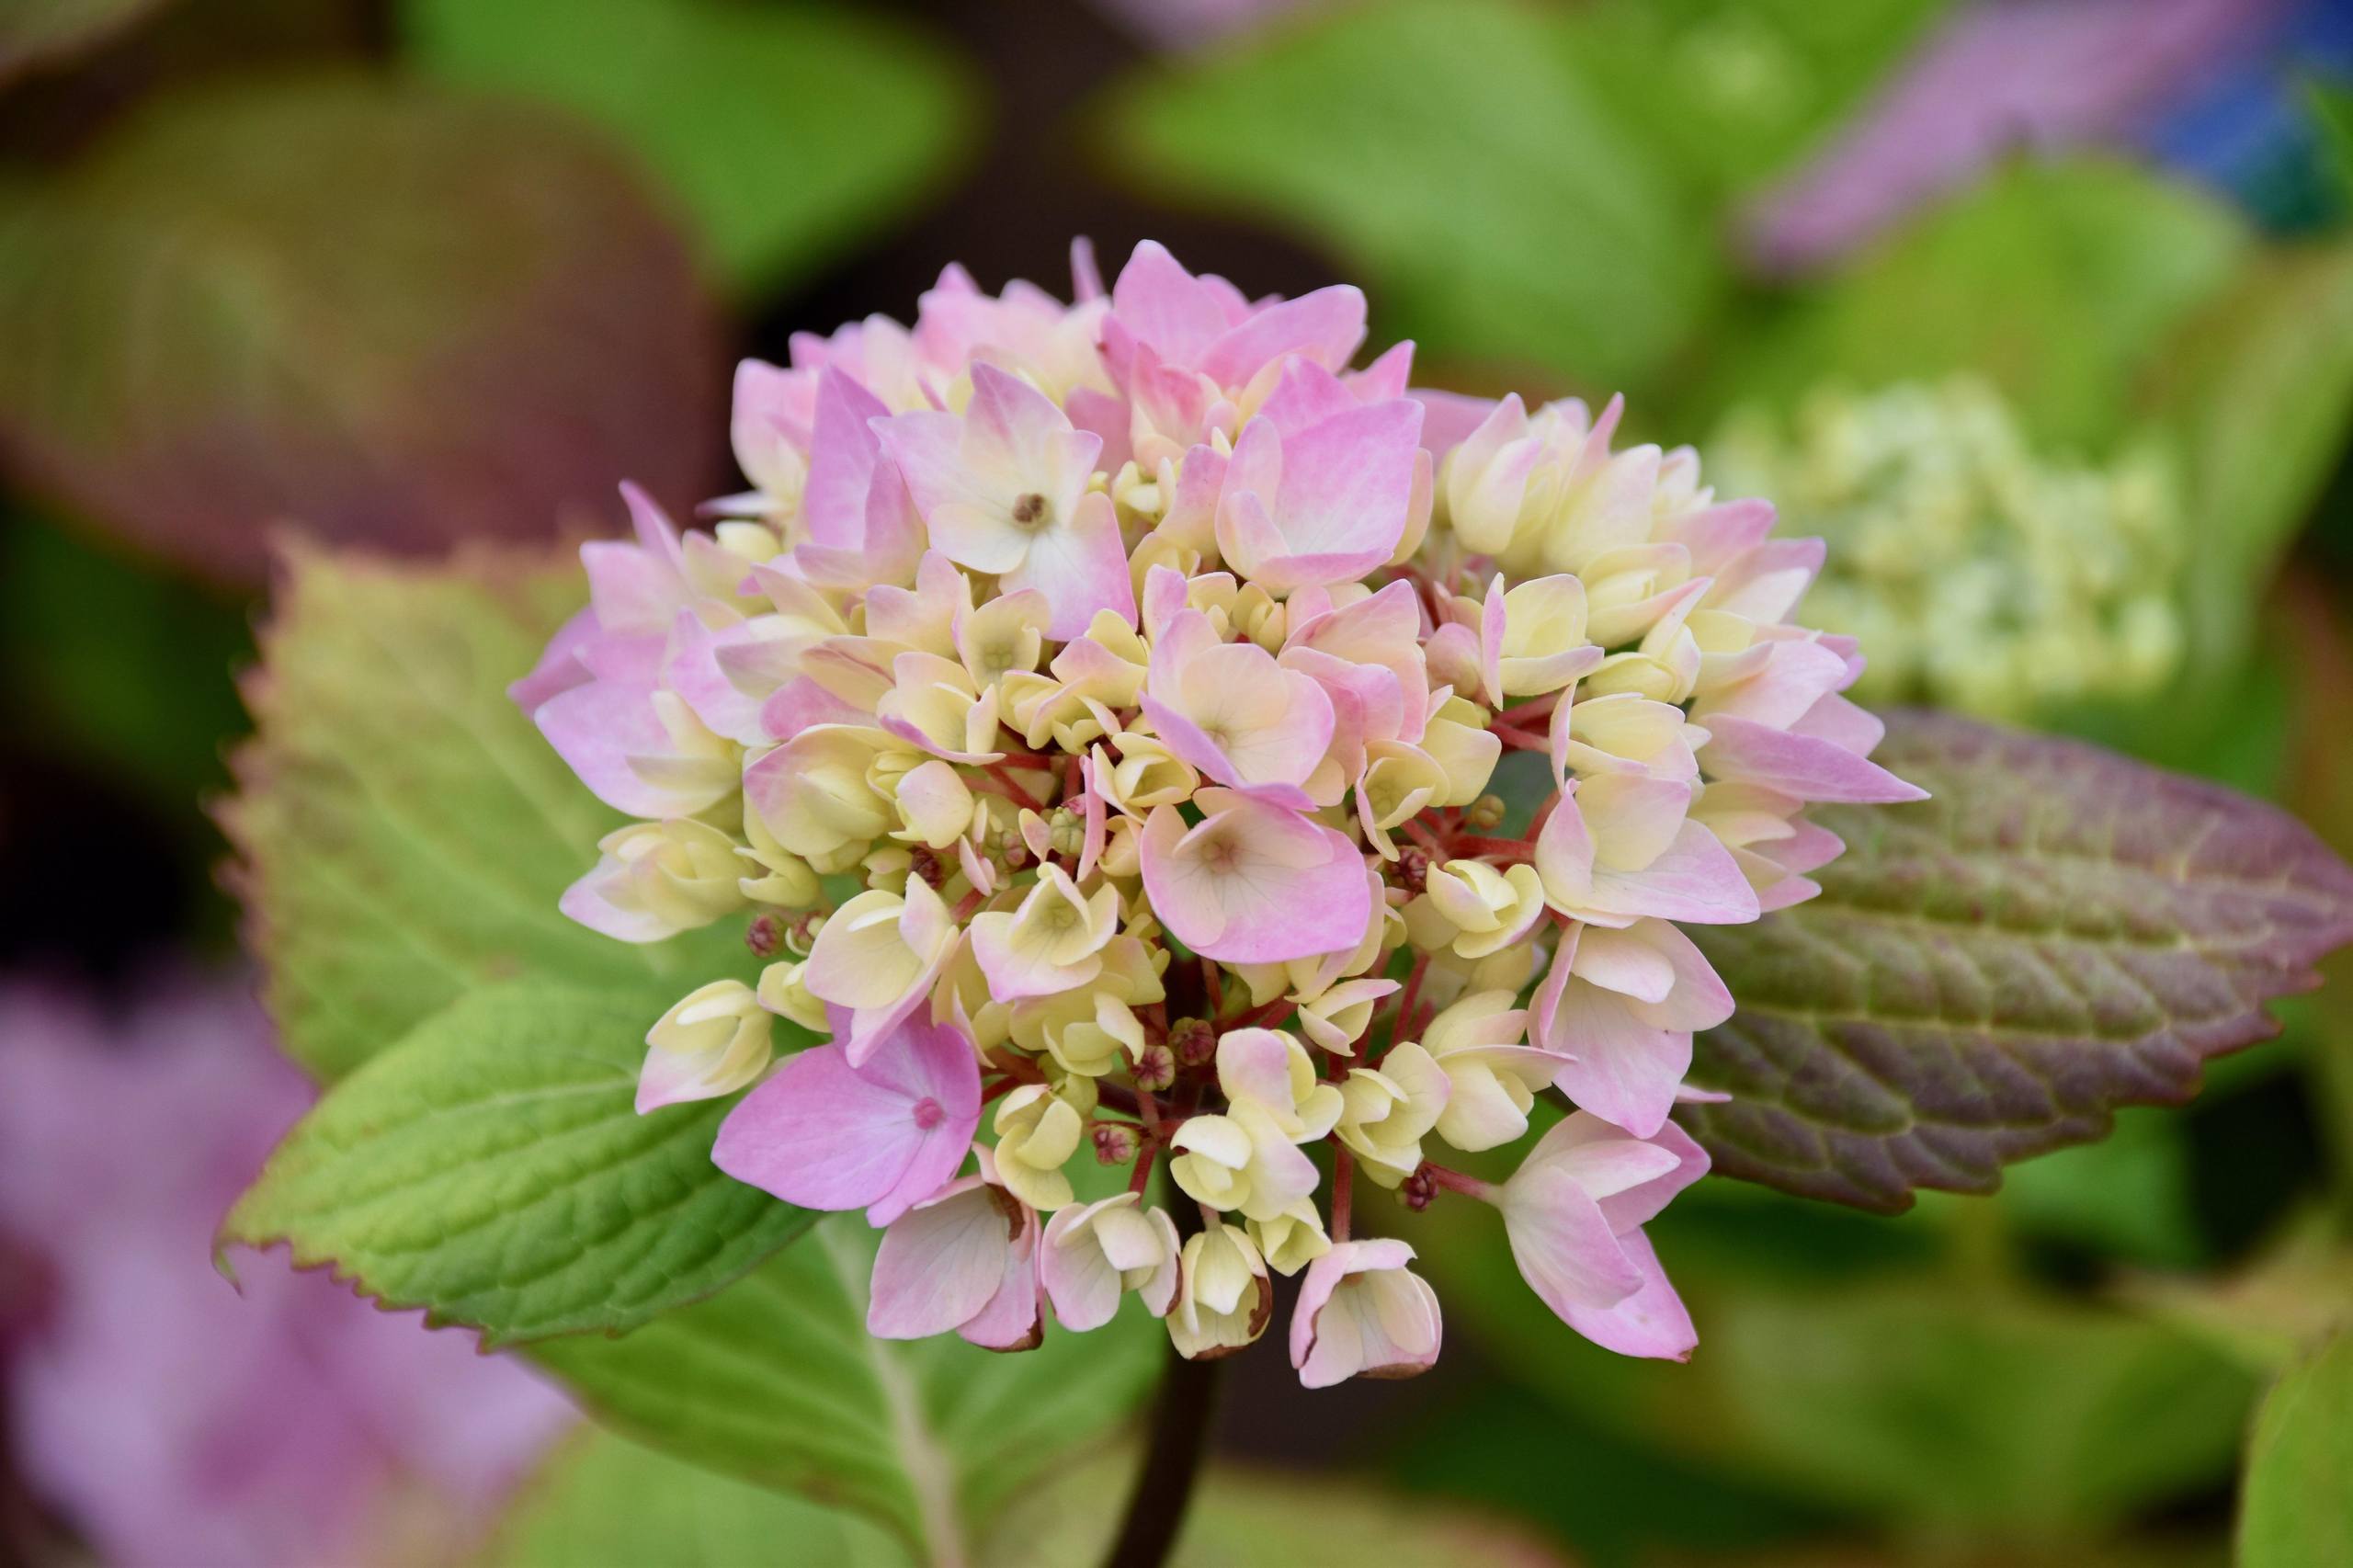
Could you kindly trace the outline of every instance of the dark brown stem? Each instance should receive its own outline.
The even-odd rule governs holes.
[[[1161,1568],[1168,1560],[1183,1523],[1209,1445],[1222,1358],[1185,1359],[1171,1346],[1152,1418],[1147,1447],[1118,1536],[1106,1560],[1107,1568]],[[1190,1203],[1177,1203],[1172,1211],[1181,1235],[1188,1237],[1201,1230],[1202,1221]]]

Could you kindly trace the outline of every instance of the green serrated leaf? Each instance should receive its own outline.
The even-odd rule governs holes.
[[[289,1245],[298,1267],[331,1267],[392,1308],[426,1308],[433,1321],[477,1327],[487,1346],[593,1331],[620,1334],[719,1290],[807,1228],[813,1217],[725,1176],[709,1158],[718,1124],[732,1102],[700,1101],[639,1116],[632,1106],[648,1015],[649,988],[597,994],[531,981],[472,992],[339,1084],[287,1137],[222,1227],[221,1244]]]
[[[290,520],[335,540],[419,552],[483,539],[548,539],[565,523],[612,513],[614,484],[629,477],[676,506],[710,493],[725,381],[717,322],[683,244],[620,158],[557,113],[381,76],[315,73],[165,94],[57,173],[10,187],[0,209],[0,437],[17,478],[153,552],[217,580],[249,584],[262,576],[270,532]]]
[[[618,1341],[578,1338],[547,1343],[536,1353],[601,1418],[629,1436],[727,1474],[845,1507],[879,1522],[931,1560],[969,1559],[978,1530],[1038,1468],[1131,1410],[1166,1353],[1165,1330],[1131,1304],[1108,1326],[1083,1335],[1050,1329],[1040,1350],[995,1356],[950,1336],[912,1343],[874,1340],[863,1326],[875,1234],[854,1214],[824,1221],[812,1237],[725,1291]]]
[[[474,558],[471,571],[431,571],[302,550],[290,554],[260,673],[247,684],[258,733],[234,758],[239,791],[220,814],[241,857],[234,879],[248,908],[250,942],[267,965],[267,999],[289,1054],[323,1079],[343,1074],[477,985],[526,975],[598,988],[654,977],[669,986],[637,1026],[639,1037],[667,1003],[702,981],[748,967],[735,931],[723,925],[653,947],[625,945],[575,925],[556,908],[562,890],[593,863],[597,839],[624,820],[593,799],[505,694],[583,594],[577,568]]]
[[[400,17],[412,56],[426,72],[457,83],[543,98],[602,124],[629,144],[684,202],[718,268],[740,290],[773,289],[806,272],[901,213],[944,176],[972,144],[972,91],[955,59],[912,28],[825,6],[770,7],[711,0],[404,0]]]
[[[2239,1568],[2302,1568],[2353,1562],[2353,1331],[2336,1334],[2316,1354],[2289,1371],[2265,1399],[2248,1450],[2237,1541]]]
[[[1501,0],[1387,0],[1337,10],[1269,33],[1247,48],[1157,70],[1125,85],[1104,105],[1122,171],[1228,213],[1239,205],[1334,247],[1367,276],[1389,328],[1451,354],[1521,363],[1533,359],[1604,385],[1641,379],[1687,339],[1716,302],[1727,281],[1699,205],[1680,190],[1655,153],[1617,121],[1563,55],[1559,17]]]
[[[1699,1039],[1691,1081],[1733,1097],[1678,1112],[1723,1173],[1881,1211],[1904,1209],[1919,1186],[1980,1192],[1997,1187],[2003,1164],[2105,1134],[2119,1105],[2180,1102],[2196,1093],[2204,1060],[2275,1033],[2265,1003],[2316,983],[2313,965],[2353,937],[2353,870],[2287,813],[2211,785],[2159,772],[2087,745],[1922,711],[1895,714],[1876,760],[1932,791],[1931,801],[1898,807],[1823,809],[1817,819],[1848,842],[1848,853],[1820,873],[1821,897],[1749,926],[1694,930],[1739,1004],[1733,1020]]]

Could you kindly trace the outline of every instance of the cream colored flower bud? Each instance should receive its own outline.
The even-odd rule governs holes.
[[[1054,1210],[1073,1201],[1074,1192],[1062,1168],[1077,1152],[1085,1131],[1083,1114],[1046,1086],[1033,1084],[1016,1089],[1000,1103],[993,1123],[998,1137],[995,1156],[1001,1181],[1016,1196],[1040,1212]]]
[[[831,1032],[824,1003],[808,991],[804,983],[806,961],[786,960],[768,965],[763,971],[756,992],[758,1003],[767,1010],[823,1036]]]
[[[645,1037],[650,1051],[640,1078],[638,1107],[640,1113],[680,1100],[710,1097],[729,1093],[754,1079],[767,1064],[771,1052],[771,1021],[754,991],[738,980],[713,981],[690,993],[665,1013]]]
[[[1218,1223],[1188,1240],[1181,1254],[1179,1283],[1176,1301],[1166,1319],[1173,1345],[1186,1358],[1212,1358],[1228,1355],[1253,1342],[1263,1333],[1271,1315],[1273,1301],[1265,1257],[1242,1227]]]

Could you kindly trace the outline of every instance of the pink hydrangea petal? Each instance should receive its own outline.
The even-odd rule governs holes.
[[[630,759],[667,756],[673,744],[653,706],[653,684],[599,679],[564,690],[540,706],[532,716],[541,733],[588,789],[606,803],[631,816],[648,820],[691,814],[711,804],[717,797],[711,792],[670,788],[644,777]]]
[[[1729,852],[1703,824],[1686,821],[1668,849],[1638,873],[1595,871],[1593,898],[1596,905],[1627,916],[1645,916],[1698,924],[1742,924],[1758,917],[1759,910],[1756,892]]]
[[[1715,778],[1759,784],[1810,801],[1889,803],[1925,800],[1927,792],[1835,743],[1737,718],[1717,717],[1708,720],[1711,740],[1700,755],[1703,767]]]
[[[1574,1311],[1603,1312],[1638,1291],[1647,1279],[1595,1201],[1569,1173],[1556,1169],[1542,1169],[1515,1177],[1505,1204],[1507,1241],[1522,1278],[1549,1308],[1566,1322]]]
[[[1046,1226],[1038,1261],[1039,1280],[1052,1306],[1057,1321],[1075,1332],[1088,1332],[1112,1320],[1123,1293],[1120,1275],[1091,1234],[1070,1242],[1069,1235],[1106,1207],[1132,1200],[1124,1197],[1103,1199],[1092,1204],[1068,1206],[1057,1211]]]
[[[987,1307],[1001,1290],[1013,1244],[1012,1199],[1000,1188],[968,1177],[895,1219],[885,1231],[873,1265],[867,1316],[868,1333],[883,1339],[921,1338],[959,1329]]]
[[[1112,320],[1135,339],[1151,345],[1164,358],[1189,366],[1233,323],[1231,305],[1216,290],[1191,274],[1159,243],[1149,240],[1140,243],[1112,285]]]
[[[1365,295],[1353,285],[1333,285],[1266,307],[1222,333],[1201,350],[1196,368],[1222,386],[1238,388],[1248,382],[1261,369],[1291,353],[1328,371],[1346,366],[1364,339],[1367,311]]]
[[[1051,609],[1047,637],[1064,642],[1084,636],[1097,611],[1110,609],[1131,626],[1136,619],[1131,575],[1113,503],[1107,494],[1093,492],[1084,496],[1067,523],[1034,537],[1023,563],[1004,576],[1003,586],[1007,593],[1034,588],[1043,595]]]
[[[592,608],[585,607],[569,618],[554,635],[529,673],[508,686],[508,698],[529,715],[549,699],[592,678],[580,655],[580,651],[604,635]]]
[[[1540,993],[1536,1010],[1539,1045],[1568,1058],[1554,1083],[1578,1105],[1643,1138],[1655,1133],[1665,1121],[1692,1054],[1692,1034],[1662,1028],[1641,1018],[1626,996],[1571,976],[1556,995]]]
[[[792,1058],[743,1100],[722,1124],[713,1150],[714,1162],[731,1176],[802,1207],[833,1210],[866,1207],[870,1223],[887,1224],[947,1182],[962,1160],[979,1119],[979,1076],[969,1041],[951,1027],[907,1025],[861,1069],[853,1067],[840,1044],[812,1048]]]
[[[1222,961],[1245,963],[1283,961],[1351,948],[1362,938],[1370,915],[1370,897],[1359,856],[1346,836],[1286,809],[1242,797],[1190,830],[1173,807],[1158,807],[1148,820],[1140,847],[1147,895],[1164,924],[1194,951]],[[1212,846],[1231,861],[1211,865],[1206,853]]]
[[[815,414],[809,464],[800,516],[810,540],[822,547],[857,550],[865,540],[869,498],[881,449],[871,425],[890,417],[886,404],[842,371],[829,367],[818,373]]]
[[[1004,1259],[996,1290],[980,1312],[957,1327],[957,1334],[970,1343],[992,1350],[1027,1349],[1035,1346],[1042,1335],[1040,1292],[1037,1276],[1036,1239],[1038,1228],[1035,1215],[1024,1212]]]
[[[1597,1346],[1626,1356],[1687,1361],[1697,1345],[1697,1335],[1688,1312],[1667,1278],[1647,1236],[1637,1228],[1620,1236],[1619,1245],[1639,1278],[1637,1290],[1606,1308],[1570,1300],[1554,1308],[1571,1328]]]

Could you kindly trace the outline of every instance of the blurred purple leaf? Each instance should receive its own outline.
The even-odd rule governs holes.
[[[9,0],[0,7],[0,85],[40,68],[64,62],[98,44],[175,0]]]
[[[23,480],[151,550],[212,578],[248,583],[261,575],[269,530],[288,519],[335,540],[416,552],[483,537],[535,537],[603,519],[616,483],[632,476],[673,504],[695,501],[713,485],[724,378],[716,321],[682,241],[602,145],[531,108],[332,74],[203,89],[160,101],[52,182],[0,200],[0,450]]]
[[[1904,1210],[1920,1186],[1980,1193],[1998,1187],[2002,1165],[2105,1134],[2120,1105],[2183,1102],[2198,1090],[2204,1060],[2275,1034],[2265,1003],[2317,983],[2313,965],[2353,937],[2353,871],[2298,821],[2271,806],[2078,744],[1927,712],[1895,715],[1876,760],[1932,791],[1931,801],[1895,808],[1827,808],[1817,814],[1850,848],[1823,873],[1820,898],[1751,926],[1695,933],[1740,1002],[1733,1019],[1699,1039],[1692,1081],[1733,1097],[1681,1112],[1724,1174],[1881,1211]]]

